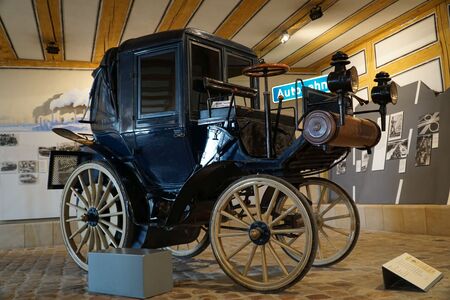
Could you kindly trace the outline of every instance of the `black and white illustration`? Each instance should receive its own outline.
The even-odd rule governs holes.
[[[367,171],[369,160],[369,155],[367,151],[362,151],[361,168],[361,172],[363,172]]]
[[[17,171],[17,162],[11,161],[2,161],[0,164],[0,172],[5,173],[16,173]]]
[[[402,134],[403,120],[403,111],[390,115],[390,119],[388,131],[388,141],[393,140],[400,139]]]
[[[38,164],[36,160],[24,160],[18,162],[18,172],[22,174],[25,173],[37,173],[38,171]]]
[[[57,148],[55,146],[51,147],[40,146],[39,148],[38,146],[38,153],[40,158],[49,158],[51,150],[52,151],[57,150]]]
[[[399,159],[406,158],[408,153],[408,139],[401,139],[401,140],[389,142],[388,143],[387,145],[386,160]]]
[[[36,174],[31,173],[27,173],[25,174],[20,174],[19,177],[19,182],[22,184],[33,184],[37,183],[38,179],[38,175]]]
[[[58,182],[62,183],[60,184],[65,184],[67,180],[71,174],[76,168],[78,163],[78,158],[75,156],[60,156],[54,161],[53,172],[53,177],[58,178]]]
[[[347,165],[346,160],[344,160],[342,161],[336,165],[336,173],[337,175],[341,175],[346,173]]]
[[[423,135],[440,132],[439,131],[439,122],[440,116],[439,112],[433,112],[435,113],[430,113],[420,116],[417,127],[418,129],[418,135]]]
[[[416,150],[416,154],[415,165],[418,166],[426,166],[430,165],[431,160],[432,140],[432,136],[430,133],[429,135],[425,135],[419,136],[417,138]]]
[[[0,134],[0,146],[17,146],[18,144],[18,140],[17,135],[9,133],[4,133]]]

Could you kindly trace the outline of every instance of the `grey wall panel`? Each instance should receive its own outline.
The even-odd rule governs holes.
[[[331,170],[331,179],[341,186],[351,195],[354,185],[356,202],[366,204],[395,204],[400,179],[404,179],[398,204],[446,204],[449,196],[450,170],[450,89],[438,95],[421,82],[418,97],[418,103],[414,105],[418,84],[414,83],[399,88],[399,100],[396,106],[389,105],[388,110],[389,114],[404,111],[403,127],[401,139],[408,139],[409,128],[413,128],[411,141],[407,158],[406,173],[399,173],[399,159],[386,161],[384,170],[371,172],[373,156],[369,155],[368,171],[356,173],[356,167],[352,161],[352,152],[347,158],[346,174],[336,175],[336,169]],[[417,134],[417,123],[420,116],[434,112],[440,112],[439,141],[439,148],[432,149],[431,164],[427,166],[415,167],[415,161]],[[378,114],[368,114],[367,117],[373,120],[377,120]],[[361,159],[362,151],[356,150],[356,160]],[[374,109],[377,107],[371,103],[363,109]],[[358,106],[357,110],[364,110]]]

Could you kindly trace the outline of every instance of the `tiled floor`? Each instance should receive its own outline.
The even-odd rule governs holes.
[[[450,238],[375,232],[363,232],[355,249],[346,260],[330,268],[313,268],[302,281],[280,294],[260,294],[248,291],[235,284],[224,274],[216,263],[210,248],[196,258],[184,261],[174,260],[174,275],[175,287],[171,292],[153,299],[181,299],[185,298],[208,299],[373,299],[450,299]],[[115,297],[87,294],[86,273],[80,270],[70,259],[62,246],[53,247],[6,250],[0,250],[0,299],[120,299]],[[444,273],[444,278],[427,293],[407,291],[390,291],[384,290],[381,273],[381,265],[404,252],[408,252]]]

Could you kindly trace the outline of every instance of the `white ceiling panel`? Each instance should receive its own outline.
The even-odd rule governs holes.
[[[322,34],[372,1],[370,0],[361,0],[357,1],[351,0],[340,0],[335,4],[326,10],[325,10],[322,18],[310,22],[295,33],[285,44],[281,44],[263,57],[268,62],[278,62],[280,61]]]
[[[125,41],[129,39],[138,37],[154,33],[164,13],[169,2],[169,0],[135,0],[132,7],[122,38],[121,42]]]
[[[7,31],[17,55],[21,59],[36,59],[43,60],[43,54],[33,7],[31,0],[0,0],[0,16]]]
[[[306,0],[285,0],[281,1],[271,0],[234,36],[232,40],[250,47],[254,46],[271,32],[298,9],[308,1]]]
[[[355,40],[372,31],[412,9],[427,0],[401,0],[389,6],[373,16],[349,30],[324,46],[301,60],[294,65],[294,67],[306,67],[341,48]]]
[[[97,24],[97,19],[99,11],[99,0],[79,0],[75,1],[69,0],[62,0],[63,22],[64,37],[65,47],[65,60],[86,61],[90,61],[91,59]]]
[[[213,33],[239,2],[239,0],[205,0],[201,5],[195,14],[191,19],[187,26],[203,30],[208,32]]]

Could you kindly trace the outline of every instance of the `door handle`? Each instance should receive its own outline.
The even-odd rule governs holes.
[[[173,136],[176,137],[184,137],[185,135],[185,129],[183,128],[176,128],[178,129],[174,129],[173,132]]]

